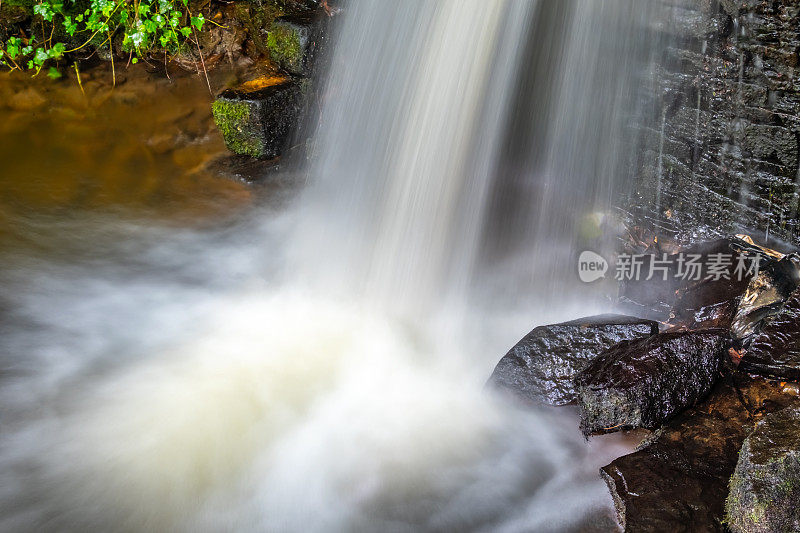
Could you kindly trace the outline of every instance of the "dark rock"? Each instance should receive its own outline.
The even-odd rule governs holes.
[[[730,482],[730,491],[726,503],[726,516],[729,527],[735,533],[751,533],[794,532],[800,531],[800,435],[800,408],[791,407],[765,417],[743,443],[735,471]]]
[[[707,401],[680,414],[640,446],[637,451],[619,458],[601,469],[601,475],[609,486],[621,525],[629,532],[723,532],[724,501],[728,493],[728,482],[735,469],[739,450],[746,436],[762,416],[790,405],[800,405],[800,400],[796,396],[783,393],[780,386],[762,379],[736,374],[718,382]]]
[[[654,279],[646,279],[655,255],[644,255],[641,270],[642,274],[638,279],[624,280],[620,282],[618,306],[622,311],[662,322],[669,320],[671,310],[675,303],[678,291],[682,284],[680,278],[676,275],[677,271],[674,259],[678,256],[674,255],[668,256],[669,265],[668,276],[666,280],[658,278]]]
[[[271,159],[280,156],[285,149],[297,124],[301,121],[305,106],[306,81],[289,80],[253,90],[243,89],[228,89],[217,98],[212,107],[215,121],[228,147],[232,152],[262,159]]]
[[[660,26],[666,46],[658,68],[653,70],[654,84],[661,89],[652,103],[652,122],[643,130],[637,176],[641,178],[635,198],[640,209],[647,202],[651,207],[640,220],[652,219],[657,226],[673,228],[681,236],[720,235],[744,227],[794,243],[800,240],[800,209],[798,205],[797,173],[800,142],[800,85],[797,74],[800,39],[800,11],[794,1],[677,1],[661,3],[668,19]]]
[[[740,303],[732,325],[732,332],[735,339],[744,339],[752,335],[760,329],[765,319],[781,310],[784,302],[792,293],[800,281],[800,260],[796,254],[789,254],[778,260],[768,257],[763,259],[758,276],[751,281]]]
[[[800,289],[796,289],[783,306],[774,316],[767,318],[761,331],[754,336],[744,354],[740,363],[743,369],[764,375],[793,380],[800,380]]]
[[[680,411],[695,404],[706,396],[719,376],[728,332],[718,329],[699,331],[666,332],[646,339],[624,341],[604,352],[575,378],[582,431],[587,435],[631,428],[657,428]]]
[[[683,248],[677,253],[668,254],[644,255],[639,278],[620,282],[619,303],[621,308],[639,316],[694,328],[709,327],[727,327],[736,308],[736,300],[744,291],[750,278],[746,275],[740,276],[736,271],[739,259],[744,255],[735,249],[736,239],[725,238],[707,242],[701,242]],[[707,266],[712,263],[711,258],[724,254],[731,262],[725,277],[707,277]],[[688,259],[702,266],[697,277],[688,265]],[[658,270],[654,260],[662,262],[666,269],[666,277]]]
[[[324,43],[326,25],[329,18],[322,9],[295,15],[278,18],[273,22],[268,31],[266,45],[272,60],[289,73],[300,76],[311,76],[316,59]]]
[[[669,322],[674,325],[690,329],[722,328],[728,330],[731,326],[742,296],[745,292],[753,276],[746,271],[739,273],[734,272],[741,259],[745,264],[750,265],[749,257],[742,253],[733,253],[731,272],[728,279],[724,278],[716,279],[705,279],[691,282],[687,285],[678,289],[676,301],[670,313]]]
[[[279,160],[263,160],[255,159],[248,156],[231,154],[220,158],[212,162],[209,168],[211,171],[221,176],[250,183],[262,182],[266,176],[273,177],[280,168],[279,164]]]
[[[649,336],[658,332],[657,322],[621,315],[600,315],[558,324],[537,327],[516,344],[499,362],[489,380],[489,384],[512,393],[526,400],[564,406],[574,400],[573,377],[603,351],[621,341]]]

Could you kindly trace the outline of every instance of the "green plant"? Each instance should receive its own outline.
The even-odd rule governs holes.
[[[32,20],[29,31],[20,30],[19,34],[9,37],[0,47],[0,63],[11,69],[30,70],[38,74],[47,64],[49,77],[58,77],[61,73],[54,67],[67,54],[80,51],[88,47],[101,48],[108,47],[113,62],[114,52],[127,52],[131,62],[135,63],[149,52],[161,50],[167,53],[177,53],[189,38],[204,27],[206,20],[201,12],[192,13],[188,0],[38,0],[33,6]]]

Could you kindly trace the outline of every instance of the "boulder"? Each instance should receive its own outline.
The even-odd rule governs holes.
[[[287,147],[295,127],[301,121],[305,105],[306,82],[277,78],[275,84],[267,83],[259,84],[250,82],[238,88],[226,90],[216,99],[212,107],[214,118],[229,150],[235,153],[262,159],[272,159],[281,155]]]
[[[508,391],[525,400],[556,405],[562,405],[572,402],[575,396],[573,378],[603,351],[623,340],[647,337],[658,332],[657,322],[621,315],[599,315],[562,323],[537,327],[520,340],[499,362],[489,380],[489,385]]]
[[[749,285],[752,275],[744,275],[740,277],[733,276],[729,279],[703,279],[682,287],[676,291],[676,300],[670,312],[669,321],[673,326],[689,329],[723,328],[728,330],[731,326],[741,298]],[[734,264],[739,256],[734,256]]]
[[[307,77],[311,75],[316,59],[323,45],[325,34],[325,26],[329,18],[323,10],[320,9],[299,14],[277,18],[271,25],[267,34],[266,45],[272,60],[284,70],[294,75]]]
[[[751,533],[794,532],[800,531],[800,435],[800,407],[790,407],[764,418],[744,441],[734,473],[730,481],[730,492],[726,501],[726,516],[729,527],[735,533]]]
[[[734,339],[748,339],[761,328],[765,320],[779,311],[785,301],[797,287],[800,282],[800,258],[795,254],[789,254],[779,259],[767,256],[762,258],[759,273],[749,284],[739,304],[731,329]]]
[[[737,373],[719,381],[706,401],[678,415],[648,439],[634,452],[616,459],[599,471],[610,489],[620,523],[626,531],[637,532],[665,531],[676,532],[727,532],[723,524],[725,499],[728,494],[728,481],[735,470],[739,451],[744,440],[760,418],[787,406],[800,404],[798,396],[785,394],[779,384]]]
[[[800,380],[800,287],[786,301],[778,312],[765,320],[760,332],[756,333],[752,338],[748,347],[745,351],[740,364],[743,369],[763,375],[792,380]]]
[[[697,243],[664,256],[665,252],[641,255],[642,264],[638,278],[621,280],[619,294],[619,305],[624,311],[651,319],[694,327],[713,327],[719,323],[721,328],[733,313],[736,302],[730,303],[745,290],[749,278],[745,281],[734,274],[738,258],[741,254],[734,247],[739,239],[726,238],[712,241]],[[718,254],[729,254],[731,263],[727,278],[707,279],[706,268],[701,269],[698,280],[686,266],[682,266],[681,258],[690,259],[694,255],[697,263],[706,267],[710,264],[712,256]],[[665,260],[666,280],[654,260],[661,262]],[[651,278],[651,266],[655,267]]]
[[[632,428],[656,428],[684,409],[695,404],[706,396],[718,378],[728,340],[726,331],[718,328],[699,331],[678,331],[661,333],[650,338],[621,342],[603,353],[587,366],[575,379],[582,431],[587,435]]]

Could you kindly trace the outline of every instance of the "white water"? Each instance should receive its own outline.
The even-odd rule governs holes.
[[[636,47],[628,3],[476,1],[461,0],[385,2],[349,1],[328,82],[309,189],[287,214],[266,213],[236,228],[215,234],[187,234],[102,219],[60,226],[64,239],[101,251],[108,260],[22,258],[3,270],[3,301],[9,304],[0,394],[4,429],[0,441],[0,530],[119,531],[531,531],[608,530],[611,504],[596,469],[625,448],[612,442],[584,442],[569,411],[521,410],[494,397],[482,387],[498,357],[533,325],[593,312],[593,303],[581,300],[543,307],[540,295],[568,283],[561,249],[574,248],[575,218],[605,207],[625,155],[618,136],[625,97],[594,104],[567,99],[586,97],[585,82],[602,80],[603,63],[581,77],[565,70],[598,62],[607,36],[617,53]],[[516,280],[528,279],[511,299],[501,289],[490,295],[507,308],[502,313],[481,304],[496,288],[485,275],[495,267]],[[531,54],[542,27],[548,27],[553,46]],[[510,189],[525,223],[504,214]],[[518,136],[513,123],[535,124],[515,149],[508,147]],[[633,65],[611,70],[620,84],[631,83]],[[524,88],[548,88],[546,106]],[[595,87],[604,98],[620,89],[612,84]],[[514,245],[492,252],[498,234]],[[529,181],[538,185],[523,195],[514,187]],[[598,177],[584,174],[602,162]],[[558,74],[554,84],[538,79]],[[523,165],[508,169],[510,157]]]

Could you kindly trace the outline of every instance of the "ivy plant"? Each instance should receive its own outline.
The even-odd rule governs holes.
[[[112,64],[116,47],[129,54],[130,62],[135,63],[151,51],[162,50],[168,53],[177,53],[196,32],[202,30],[207,21],[201,12],[191,12],[188,0],[38,0],[33,6],[33,18],[29,32],[21,30],[0,43],[0,63],[11,69],[28,70],[38,74],[44,67],[48,67],[47,74],[52,77],[61,76],[55,65],[67,54],[80,51],[90,46],[96,48],[108,47],[111,52]]]

